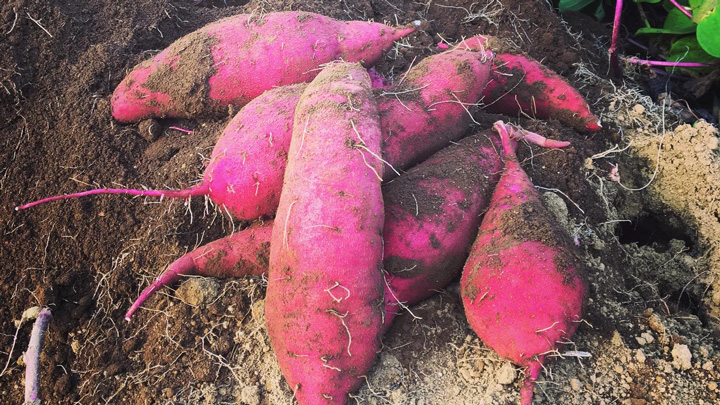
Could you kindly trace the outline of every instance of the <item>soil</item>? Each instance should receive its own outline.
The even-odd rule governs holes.
[[[16,322],[27,308],[48,305],[53,314],[41,360],[41,399],[46,403],[210,403],[267,404],[292,403],[292,395],[277,366],[263,324],[265,280],[212,280],[193,278],[156,294],[129,324],[122,317],[134,298],[164,267],[185,252],[243,226],[198,198],[190,202],[107,196],[52,203],[15,213],[14,206],[43,197],[101,186],[179,188],[197,183],[220,131],[231,117],[161,120],[121,126],[111,118],[109,101],[113,90],[132,67],[205,24],[229,15],[303,9],[342,19],[369,19],[402,25],[419,18],[426,22],[420,31],[389,52],[377,68],[390,78],[403,74],[412,62],[438,51],[436,44],[484,32],[508,40],[575,84],[603,119],[604,131],[583,135],[554,121],[546,122],[487,114],[478,119],[478,130],[500,118],[573,145],[561,151],[520,147],[521,162],[589,268],[590,291],[583,321],[574,337],[546,367],[536,389],[536,403],[704,404],[720,402],[718,383],[720,314],[720,180],[717,129],[704,123],[683,124],[687,111],[664,107],[643,94],[642,78],[632,73],[623,81],[610,81],[605,55],[610,29],[581,14],[559,16],[544,2],[526,0],[470,1],[352,0],[148,1],[137,2],[9,0],[0,5],[0,131],[4,145],[0,153],[0,296],[0,363],[10,362],[0,376],[0,395],[4,403],[22,403],[25,366],[21,356],[28,344],[31,322],[21,324],[12,353]],[[358,402],[376,404],[517,404],[523,372],[485,347],[467,326],[456,282],[397,319],[385,338],[377,363],[356,395]],[[189,135],[170,127],[193,129]]]

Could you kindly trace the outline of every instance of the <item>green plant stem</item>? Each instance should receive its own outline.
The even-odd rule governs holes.
[[[645,26],[645,27],[650,28],[651,26],[643,7],[642,8],[642,3],[638,2],[635,2],[635,4],[642,20]]]

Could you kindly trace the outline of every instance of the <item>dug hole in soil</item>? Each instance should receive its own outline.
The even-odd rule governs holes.
[[[583,321],[574,337],[546,367],[536,389],[536,403],[698,404],[720,402],[718,387],[720,292],[720,174],[717,129],[706,123],[683,124],[674,110],[665,109],[643,94],[638,75],[611,82],[605,58],[610,29],[583,15],[557,16],[545,2],[525,0],[484,1],[288,0],[91,2],[11,0],[0,5],[0,125],[1,250],[0,363],[10,362],[0,377],[0,396],[4,403],[22,403],[24,371],[22,353],[28,345],[31,323],[22,324],[12,353],[16,322],[27,307],[50,306],[53,314],[41,360],[41,399],[46,403],[201,403],[292,404],[292,393],[280,373],[266,334],[263,319],[265,282],[261,279],[221,281],[196,277],[157,293],[128,324],[122,316],[139,292],[174,259],[198,245],[219,238],[242,226],[199,198],[190,202],[109,196],[47,204],[21,213],[13,210],[16,205],[50,195],[73,192],[99,186],[182,188],[197,182],[217,137],[231,116],[198,120],[162,120],[122,126],[111,119],[109,102],[112,91],[133,66],[162,50],[176,39],[208,23],[228,15],[302,9],[341,19],[369,19],[402,25],[419,18],[428,24],[389,52],[377,68],[390,77],[402,75],[413,61],[438,52],[436,43],[484,33],[511,40],[520,49],[569,79],[590,101],[594,112],[602,117],[604,130],[587,136],[554,122],[486,115],[478,120],[482,128],[501,118],[552,138],[572,141],[572,146],[561,151],[520,146],[522,164],[557,218],[577,244],[589,269],[590,291]],[[382,353],[356,397],[361,404],[517,404],[523,371],[491,352],[472,332],[464,316],[457,282],[398,318],[385,337]],[[191,135],[171,129],[172,125],[194,130]]]

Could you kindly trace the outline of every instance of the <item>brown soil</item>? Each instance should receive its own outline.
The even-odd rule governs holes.
[[[590,291],[585,316],[571,345],[560,350],[565,355],[548,364],[535,392],[537,403],[697,404],[719,402],[718,310],[720,303],[717,131],[706,125],[675,127],[678,111],[662,109],[639,92],[634,80],[610,83],[604,53],[610,31],[585,16],[569,15],[564,23],[544,2],[527,0],[473,1],[306,0],[148,1],[133,2],[9,0],[0,5],[0,131],[4,145],[0,154],[0,232],[0,294],[5,297],[0,312],[0,363],[11,362],[0,378],[2,403],[22,403],[24,365],[21,355],[28,343],[31,323],[22,324],[14,350],[9,355],[17,320],[30,306],[49,305],[53,314],[41,360],[41,397],[45,403],[219,403],[270,404],[291,403],[292,394],[279,371],[263,326],[265,281],[257,279],[218,282],[192,278],[175,289],[163,289],[127,324],[122,316],[138,293],[169,263],[189,249],[224,235],[241,225],[196,198],[187,206],[180,202],[113,196],[58,202],[15,213],[13,206],[39,198],[101,186],[181,188],[197,182],[220,131],[229,119],[163,120],[123,126],[111,119],[109,101],[113,90],[132,67],[203,25],[233,14],[303,9],[342,19],[369,19],[405,24],[417,19],[427,21],[422,30],[388,53],[377,69],[392,78],[402,75],[415,57],[419,59],[437,51],[436,43],[481,33],[504,37],[577,85],[603,120],[605,131],[584,136],[554,121],[541,122],[487,114],[478,120],[485,129],[500,117],[556,139],[570,140],[574,145],[560,152],[521,147],[520,159],[544,200],[579,248],[589,272]],[[359,402],[405,404],[517,403],[522,371],[497,356],[475,337],[464,318],[457,282],[398,319],[385,338],[383,351],[358,395]],[[619,164],[622,186],[608,178],[613,164]],[[602,154],[616,144],[623,146],[634,141],[627,150]],[[659,169],[655,172],[660,138],[663,142]],[[172,129],[171,125],[195,130],[191,135]]]

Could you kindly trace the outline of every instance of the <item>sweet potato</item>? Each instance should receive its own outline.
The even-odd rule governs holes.
[[[213,201],[228,210],[234,217],[244,220],[252,220],[260,216],[270,216],[274,214],[278,204],[292,130],[295,105],[305,85],[299,84],[267,91],[246,105],[229,123],[215,147],[201,183],[187,190],[100,189],[42,199],[16,208],[24,209],[46,202],[95,194],[121,194],[185,198],[208,194]],[[484,53],[469,51],[448,51],[425,59],[408,72],[406,78],[391,89],[377,95],[383,133],[383,159],[396,170],[403,170],[422,160],[454,140],[458,139],[467,131],[471,118],[467,110],[478,100],[488,77],[490,64]],[[384,178],[389,179],[397,174],[392,170],[386,170]]]
[[[408,72],[405,78],[397,83],[389,90],[383,91],[378,101],[383,132],[383,158],[398,170],[403,170],[425,159],[451,142],[457,140],[465,134],[472,120],[470,112],[480,98],[488,80],[491,59],[486,52],[451,50],[424,59]],[[387,170],[386,178],[394,177],[394,171]]]
[[[27,350],[23,356],[26,365],[25,382],[25,404],[39,404],[40,382],[40,376],[41,362],[40,357],[43,349],[43,345],[48,325],[52,318],[52,314],[49,308],[43,308],[38,312],[36,320],[33,326]]]
[[[383,262],[388,284],[400,301],[408,305],[417,303],[443,288],[459,274],[466,259],[468,250],[502,169],[502,161],[497,151],[500,147],[497,136],[490,131],[486,131],[464,139],[436,153],[432,157],[383,187],[386,211],[384,230],[385,249]],[[386,296],[387,313],[391,314],[398,309],[398,301]]]
[[[588,104],[581,94],[562,77],[526,55],[509,53],[497,53],[494,59],[490,79],[483,93],[483,109],[490,112],[511,115],[526,115],[540,119],[555,119],[581,132],[601,130],[600,120],[592,113]],[[462,41],[455,49],[486,51],[490,49],[501,52],[505,46],[493,37],[479,35]]]
[[[382,250],[383,206],[381,188],[382,163],[380,159],[381,135],[377,106],[372,94],[369,74],[358,63],[339,63],[325,68],[308,86],[297,105],[288,163],[277,213],[277,223],[272,232],[265,316],[268,334],[282,372],[300,404],[334,403],[343,404],[362,381],[359,377],[368,372],[380,347],[383,307]]]
[[[486,345],[518,365],[527,367],[525,381],[521,390],[521,403],[531,404],[534,383],[548,354],[556,350],[556,344],[570,338],[581,320],[583,303],[587,289],[582,264],[556,220],[543,205],[538,194],[514,155],[515,146],[509,138],[508,132],[512,129],[499,122],[495,126],[501,136],[505,157],[505,170],[498,183],[463,271],[461,282],[461,293],[466,315],[471,327]]]
[[[184,255],[174,262],[146,288],[142,292],[125,315],[125,319],[129,321],[131,317],[150,296],[156,291],[164,286],[175,282],[184,276],[196,275],[220,278],[227,278],[245,276],[261,276],[267,273],[269,261],[269,250],[273,221],[269,221],[254,225],[228,236],[206,244]]]
[[[53,201],[102,194],[118,194],[172,198],[187,198],[206,195],[229,212],[234,217],[245,220],[251,220],[264,215],[272,215],[277,207],[290,143],[295,106],[307,84],[297,84],[269,90],[251,101],[229,122],[215,146],[201,182],[191,188],[180,190],[111,189],[97,189],[76,193],[48,197],[16,207],[16,211]]]
[[[286,86],[268,91],[245,106],[227,125],[213,150],[209,164],[205,171],[202,184],[208,185],[208,193],[211,200],[225,207],[232,216],[245,220],[251,220],[263,216],[273,215],[278,205],[292,132],[292,126],[296,104],[307,84],[298,84],[291,86]]]
[[[217,21],[179,39],[153,58],[136,66],[116,88],[111,101],[113,117],[122,122],[132,122],[151,117],[189,117],[226,110],[227,105],[242,106],[265,91],[275,87],[313,80],[322,64],[338,59],[371,65],[398,39],[414,31],[414,27],[394,29],[383,24],[358,21],[343,22],[310,12],[279,12],[260,15],[237,15]]]

